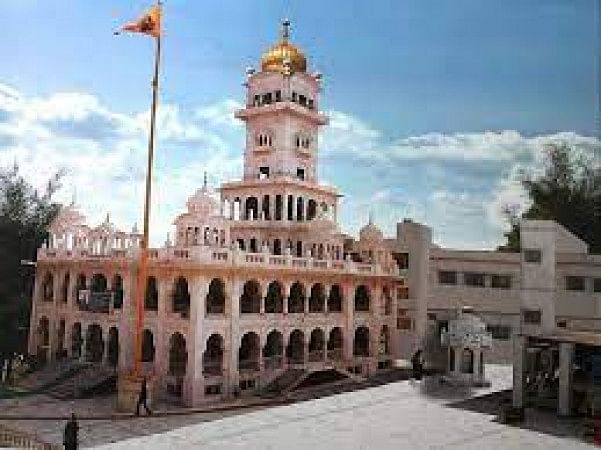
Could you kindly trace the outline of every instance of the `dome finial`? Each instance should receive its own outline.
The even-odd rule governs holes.
[[[289,19],[285,18],[282,22],[281,38],[283,42],[287,42],[290,36],[290,26],[291,24]]]
[[[373,225],[373,212],[371,211],[369,211],[368,219],[368,223],[369,225]]]
[[[207,188],[207,173],[208,172],[204,171],[203,182],[203,190],[207,191],[206,190]]]

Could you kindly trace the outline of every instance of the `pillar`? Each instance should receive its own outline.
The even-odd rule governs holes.
[[[190,287],[191,306],[189,331],[186,344],[187,346],[188,358],[186,374],[186,379],[188,386],[186,390],[189,396],[187,403],[191,406],[196,406],[203,402],[204,396],[204,383],[202,361],[204,343],[202,330],[204,329],[203,325],[205,306],[205,302],[208,289],[208,283],[206,279],[202,277],[197,277],[191,280]]]
[[[572,381],[572,372],[574,352],[574,344],[563,342],[559,344],[559,381],[558,404],[558,415],[567,416],[571,414]]]
[[[226,395],[232,395],[234,389],[238,390],[239,380],[238,362],[239,336],[239,300],[241,293],[241,284],[240,280],[236,278],[232,278],[231,283],[231,294],[230,298],[232,298],[231,305],[230,332],[228,349],[229,349],[229,355],[227,371],[228,377],[228,385],[226,388]]]
[[[167,334],[166,326],[167,318],[167,307],[169,300],[169,294],[172,282],[173,281],[169,278],[162,277],[157,279],[158,299],[157,324],[156,333],[154,367],[157,374],[160,379],[168,373],[168,353],[169,337]]]
[[[343,297],[343,302],[344,304],[343,309],[345,329],[344,331],[343,358],[345,361],[349,361],[353,359],[353,345],[355,328],[354,325],[354,307],[352,303],[353,301],[351,285],[346,283],[342,283],[341,286]]]
[[[513,343],[513,408],[524,408],[524,390],[525,378],[524,376],[526,364],[525,357],[526,359],[526,338],[523,336],[515,336]],[[457,365],[457,353],[455,360]]]

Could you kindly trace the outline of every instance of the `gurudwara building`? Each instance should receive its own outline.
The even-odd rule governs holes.
[[[357,240],[342,233],[338,223],[338,190],[318,183],[318,130],[329,122],[319,109],[321,74],[308,72],[306,56],[289,41],[288,22],[284,22],[280,42],[261,57],[260,70],[247,69],[245,108],[235,114],[246,126],[243,179],[224,183],[215,194],[205,184],[187,200],[187,210],[175,218],[175,240],[150,250],[149,275],[146,282],[142,357],[147,371],[154,375],[156,396],[178,396],[187,406],[258,391],[279,380],[321,370],[336,370],[354,376],[369,376],[389,368],[394,360],[408,357],[418,348],[425,349],[431,360],[466,374],[485,367],[470,349],[444,349],[444,334],[464,307],[483,320],[493,341],[486,357],[489,361],[507,363],[518,361],[517,370],[522,371],[525,335],[544,331],[551,343],[562,331],[596,333],[601,329],[601,256],[589,255],[585,244],[553,222],[526,222],[522,225],[521,252],[473,251],[442,248],[432,243],[430,228],[407,219],[397,224],[396,236],[387,239],[371,221],[361,229]],[[117,231],[108,218],[96,228],[88,226],[74,204],[64,208],[51,227],[48,245],[39,249],[31,317],[29,352],[46,361],[76,358],[127,373],[134,364],[133,337],[135,322],[134,290],[139,258],[140,233]]]
[[[406,296],[405,278],[378,228],[371,222],[361,229],[360,237],[352,249],[338,225],[338,190],[318,183],[318,130],[329,122],[319,109],[321,74],[308,72],[306,56],[289,41],[289,24],[284,22],[280,42],[261,57],[260,70],[247,69],[245,108],[235,113],[246,125],[243,179],[222,184],[216,197],[205,184],[187,200],[187,210],[175,218],[175,239],[162,247],[149,249],[149,274],[146,284],[142,356],[146,370],[154,375],[156,394],[180,396],[189,406],[229,395],[254,391],[292,370],[310,371],[334,368],[368,376],[391,365],[392,360],[413,346],[400,337],[396,326],[397,298]],[[31,323],[30,352],[48,360],[71,356],[116,367],[124,374],[133,366],[134,291],[141,234],[116,230],[108,218],[98,227],[89,227],[74,205],[64,208],[52,225],[48,246],[39,250]],[[412,231],[423,227],[409,225]]]

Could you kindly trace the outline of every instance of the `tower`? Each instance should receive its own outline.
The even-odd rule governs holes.
[[[242,180],[223,184],[220,190],[226,217],[232,220],[231,238],[240,248],[253,252],[266,251],[276,255],[283,254],[288,247],[293,255],[304,256],[320,253],[327,254],[330,247],[341,247],[341,240],[336,229],[337,191],[330,187],[319,185],[317,174],[318,140],[319,128],[329,122],[319,111],[319,101],[321,74],[308,72],[307,59],[300,49],[290,42],[290,21],[285,20],[282,24],[279,42],[262,55],[258,72],[253,67],[246,70],[246,107],[236,112],[234,116],[246,123],[246,143],[244,153],[244,171]],[[311,223],[317,218],[321,219],[318,234],[316,230],[317,223]],[[320,252],[319,244],[325,249]]]

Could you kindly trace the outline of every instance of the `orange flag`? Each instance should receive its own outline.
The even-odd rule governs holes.
[[[140,33],[159,38],[161,31],[161,10],[159,5],[150,8],[142,17],[135,21],[129,22],[122,26],[120,30],[116,31],[115,34],[119,34],[122,32],[129,32]]]

